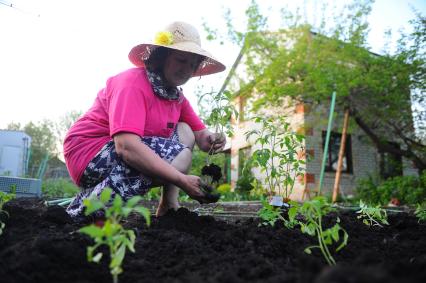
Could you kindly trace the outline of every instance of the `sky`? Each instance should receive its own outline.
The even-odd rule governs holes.
[[[85,111],[91,106],[99,90],[104,86],[106,79],[133,66],[127,59],[128,51],[137,44],[152,42],[156,33],[169,23],[176,20],[186,21],[198,28],[202,38],[202,46],[229,67],[223,73],[192,79],[182,87],[184,92],[196,111],[198,111],[195,89],[200,86],[210,89],[219,90],[239,51],[238,47],[226,42],[222,45],[205,40],[206,34],[201,26],[204,21],[210,26],[224,29],[225,25],[223,17],[225,9],[229,8],[233,17],[233,22],[238,28],[244,25],[244,12],[251,0],[183,0],[179,1],[169,0],[141,1],[134,0],[0,0],[0,130],[12,122],[24,124],[30,121],[36,122],[45,119],[56,121],[59,117],[72,110]],[[395,31],[402,28],[407,29],[408,21],[415,17],[411,7],[426,15],[426,0],[376,0],[369,18],[370,30],[369,43],[373,51],[379,53],[383,45],[383,32],[389,28]],[[320,6],[313,0],[284,1],[258,0],[261,10],[270,15],[271,27],[280,23],[278,9],[287,3],[293,8],[308,3],[309,10],[306,14],[315,20],[315,12]],[[332,5],[343,1],[329,1]]]

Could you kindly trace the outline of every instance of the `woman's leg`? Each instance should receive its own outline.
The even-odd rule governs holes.
[[[126,201],[130,198],[136,195],[144,195],[154,184],[152,178],[145,176],[129,166],[116,154],[114,142],[110,141],[89,164],[86,169],[82,189],[77,195],[67,209],[67,212],[72,216],[77,217],[81,217],[84,209],[83,200],[87,198],[99,196],[105,187],[110,187],[113,191],[113,195],[118,194]],[[175,133],[169,139],[158,137],[143,137],[142,141],[164,160],[172,164],[174,167],[183,172],[187,172],[191,166],[192,150],[195,142],[195,138],[189,126],[184,123],[179,123]],[[177,207],[177,200],[179,189],[169,186],[165,190],[163,204],[168,207],[170,202],[172,207]],[[180,139],[178,135],[182,135]]]
[[[187,123],[178,123],[177,128],[177,133],[179,137],[179,142],[183,144],[188,147],[181,151],[171,163],[171,165],[181,172],[184,173],[188,173],[190,169],[192,161],[192,152],[195,142],[195,138],[192,130]],[[170,209],[175,209],[179,208],[178,198],[179,194],[179,188],[176,186],[171,184],[167,184],[163,186],[160,202],[155,215],[159,216],[163,215]]]

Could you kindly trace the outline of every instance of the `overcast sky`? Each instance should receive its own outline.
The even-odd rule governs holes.
[[[152,1],[130,0],[0,0],[0,70],[0,129],[13,121],[18,122],[39,121],[45,118],[54,120],[68,111],[75,110],[85,111],[90,107],[97,93],[103,86],[107,78],[132,66],[127,58],[128,52],[134,45],[145,42],[152,42],[155,33],[170,22],[176,20],[182,20],[197,26],[202,36],[202,45],[228,66],[228,70],[238,53],[238,48],[229,44],[221,45],[204,40],[205,36],[201,23],[205,22],[214,27],[224,27],[223,15],[225,7],[230,8],[236,25],[243,25],[244,11],[249,4],[249,0],[188,0],[174,1],[158,0]],[[410,5],[422,13],[426,14],[426,0],[378,0],[374,5],[369,21],[371,29],[369,42],[372,47],[372,51],[379,52],[383,44],[383,33],[386,28],[391,28],[396,31],[407,26],[408,21],[414,17]],[[220,74],[193,79],[184,86],[184,92],[196,109],[195,86],[205,85],[219,89],[227,73],[226,71]],[[308,3],[313,11],[318,8],[314,1],[289,1],[259,0],[261,8],[271,14],[270,19],[277,22],[279,14],[277,4],[288,3],[293,6]],[[9,7],[11,3],[15,8]]]

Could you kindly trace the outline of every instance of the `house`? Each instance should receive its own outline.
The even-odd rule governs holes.
[[[304,151],[299,153],[306,162],[306,171],[304,177],[297,179],[291,199],[301,200],[309,196],[310,192],[317,190],[319,186],[330,108],[330,103],[320,104],[303,102],[289,98],[285,98],[280,105],[257,109],[257,116],[283,115],[291,126],[292,131],[305,134]],[[380,152],[370,141],[369,137],[356,125],[352,125],[347,136],[345,151],[343,155],[342,172],[340,182],[340,192],[344,195],[352,194],[359,180],[379,173],[383,178],[399,175],[413,175],[418,173],[412,163],[408,160],[392,154]],[[264,94],[242,91],[242,83],[250,83],[245,74],[245,54],[247,48],[241,51],[223,84],[221,92],[226,89],[236,93],[234,103],[240,114],[238,120],[232,121],[234,128],[234,135],[231,139],[230,146],[227,152],[230,156],[230,186],[234,189],[245,162],[260,145],[254,143],[252,139],[247,140],[245,133],[250,130],[260,127],[250,119],[251,109],[256,100],[261,99]],[[334,116],[329,142],[322,187],[322,194],[330,194],[334,186],[343,124],[344,109],[337,106],[334,110]],[[253,168],[252,172],[256,178],[262,180],[266,176],[257,168]],[[313,32],[311,36],[316,36]]]

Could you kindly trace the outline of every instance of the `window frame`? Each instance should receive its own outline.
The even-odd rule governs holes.
[[[326,162],[325,171],[326,172],[334,173],[338,171],[333,168],[333,164],[338,162],[338,156],[339,154],[342,134],[338,132],[333,132],[333,130],[330,134],[330,140],[328,146]],[[345,149],[344,158],[346,158],[346,165],[347,163],[346,169],[342,168],[342,173],[353,174],[353,168],[352,147],[351,134],[346,134],[346,142]],[[322,130],[322,145],[323,151],[325,146],[325,141],[327,132]],[[333,160],[333,154],[337,157]]]

